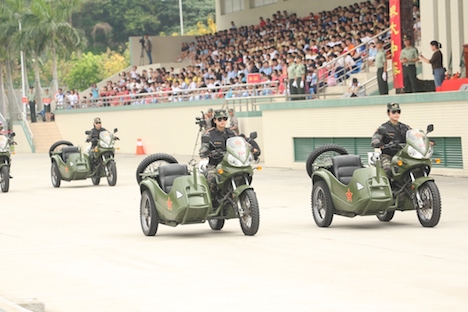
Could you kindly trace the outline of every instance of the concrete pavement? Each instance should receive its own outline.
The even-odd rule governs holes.
[[[14,155],[10,193],[0,193],[0,295],[14,302],[33,297],[45,304],[46,311],[235,311],[243,310],[264,311],[466,311],[468,304],[468,195],[468,179],[436,176],[436,182],[442,195],[442,218],[437,228],[423,228],[419,223],[415,212],[397,213],[391,223],[381,223],[374,217],[358,217],[351,219],[336,215],[330,228],[318,228],[313,221],[310,208],[311,184],[305,170],[270,168],[255,172],[254,185],[261,208],[260,229],[255,237],[244,237],[237,220],[229,220],[221,232],[212,231],[207,224],[180,226],[174,228],[161,225],[155,237],[144,237],[139,224],[139,193],[135,178],[135,169],[144,156],[117,155],[118,180],[116,187],[109,187],[104,178],[99,186],[92,186],[91,180],[68,182],[63,181],[60,188],[54,189],[50,181],[50,162],[47,154]],[[182,163],[188,157],[178,157]]]

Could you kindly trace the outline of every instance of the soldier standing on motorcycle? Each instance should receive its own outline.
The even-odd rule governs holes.
[[[221,161],[226,150],[226,141],[228,138],[236,136],[236,135],[233,131],[226,127],[228,116],[225,110],[215,110],[213,121],[215,126],[207,130],[206,134],[203,135],[210,138],[210,143],[202,143],[199,153],[200,157],[204,158],[208,157],[209,161],[207,167],[207,178],[210,188],[212,198],[214,199],[217,189],[216,178],[217,172],[216,167]]]
[[[411,128],[407,125],[399,122],[401,111],[399,103],[387,103],[387,114],[390,120],[380,126],[385,127],[388,133],[386,136],[379,134],[377,130],[373,135],[371,143],[374,148],[381,148],[382,154],[381,156],[382,160],[382,166],[386,173],[388,177],[392,176],[391,164],[391,160],[394,155],[398,152],[398,143],[406,143],[406,132]],[[396,145],[394,146],[385,147],[384,145],[388,144],[393,143]]]

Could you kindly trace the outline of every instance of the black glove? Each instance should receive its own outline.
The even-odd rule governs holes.
[[[211,156],[214,160],[218,160],[222,159],[224,155],[224,151],[220,149],[216,149],[211,152]]]

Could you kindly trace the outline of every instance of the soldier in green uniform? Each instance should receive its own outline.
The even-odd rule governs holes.
[[[207,130],[207,132],[203,135],[210,137],[210,142],[206,143],[202,143],[199,153],[201,158],[210,158],[207,167],[207,178],[210,188],[212,200],[216,198],[217,187],[216,178],[218,173],[216,167],[221,161],[226,150],[226,142],[228,138],[236,136],[236,135],[233,131],[226,127],[228,116],[225,110],[215,110],[213,122],[214,122],[215,126]]]
[[[297,93],[295,94],[305,94],[305,90],[304,86],[305,82],[306,68],[304,63],[303,65],[303,61],[302,56],[297,55],[295,59],[295,77],[294,79],[296,83]],[[298,100],[302,100],[306,98],[304,97],[295,98]]]
[[[389,91],[388,92],[387,73],[387,59],[385,53],[383,49],[383,41],[379,40],[378,39],[376,47],[377,46],[378,51],[375,57],[375,65],[377,69],[377,77],[379,92],[380,95],[387,95]]]
[[[381,156],[382,160],[382,165],[388,177],[392,177],[391,163],[391,159],[399,150],[394,148],[388,147],[383,146],[391,142],[396,143],[406,143],[406,132],[411,128],[408,126],[400,122],[399,121],[401,111],[399,103],[388,103],[387,106],[387,114],[389,117],[389,121],[380,125],[386,128],[388,136],[383,136],[376,131],[372,138],[371,145],[375,148],[381,148],[382,154]]]
[[[288,83],[289,87],[290,95],[294,95],[297,94],[297,84],[295,81],[295,71],[296,65],[294,61],[294,57],[291,53],[288,56],[288,65],[287,69],[288,77]],[[296,98],[292,97],[291,98],[292,100],[296,100]]]
[[[404,85],[404,89],[405,93],[411,93],[418,92],[418,89],[416,75],[416,68],[415,64],[419,59],[419,55],[418,51],[412,44],[412,38],[409,36],[404,36],[404,40],[405,48],[401,52],[400,56],[400,60],[402,64],[403,69]]]

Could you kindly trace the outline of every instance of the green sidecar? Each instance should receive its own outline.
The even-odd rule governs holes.
[[[201,164],[197,165],[193,160],[189,165],[179,164],[173,156],[161,153],[151,155],[142,160],[136,171],[136,178],[139,185],[141,195],[140,208],[140,221],[143,233],[147,236],[154,236],[157,232],[159,223],[175,227],[180,224],[192,224],[208,222],[212,230],[218,231],[222,229],[227,219],[239,218],[242,231],[245,235],[252,236],[257,233],[259,226],[259,209],[256,195],[251,184],[254,169],[262,169],[258,167],[251,167],[254,159],[250,151],[250,146],[241,136],[227,139],[227,150],[217,168],[218,175],[217,177],[218,191],[215,198],[211,198],[210,188],[205,176],[206,168]]]
[[[315,149],[309,156],[306,162],[306,170],[313,183],[311,198],[312,213],[316,224],[320,227],[328,227],[331,223],[335,214],[348,217],[375,215],[381,221],[386,222],[391,221],[396,211],[416,210],[418,219],[423,227],[433,227],[437,225],[440,219],[441,211],[441,203],[440,194],[433,178],[429,176],[432,162],[431,157],[434,151],[426,134],[434,130],[431,124],[425,134],[422,130],[412,129],[407,131],[405,144],[393,142],[388,144],[399,151],[391,159],[392,177],[388,178],[382,167],[381,158],[381,153],[376,151],[368,153],[368,166],[363,165],[359,155],[349,155],[345,148],[335,144],[326,144]],[[379,129],[385,136],[384,129]]]
[[[114,157],[115,157],[114,143],[119,138],[115,136],[116,128],[112,134],[108,131],[101,131],[97,145],[93,148],[89,147],[87,151],[83,151],[81,147],[75,146],[70,142],[64,140],[56,142],[50,147],[49,152],[51,163],[51,181],[53,186],[59,188],[62,180],[66,181],[81,180],[91,178],[93,185],[99,185],[101,178],[106,176],[109,186],[115,186],[117,181],[117,171]],[[88,130],[85,134],[89,135]]]

